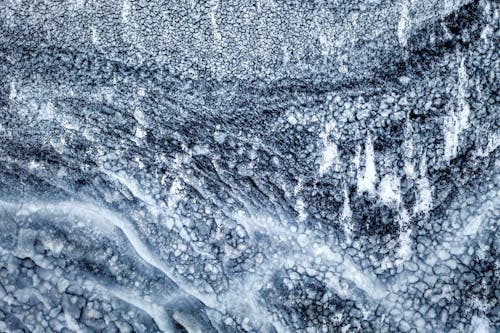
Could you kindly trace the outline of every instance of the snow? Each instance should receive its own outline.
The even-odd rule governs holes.
[[[429,212],[432,206],[432,189],[429,181],[427,177],[427,169],[426,154],[424,153],[421,160],[419,168],[420,175],[416,182],[417,184],[417,191],[418,189],[417,195],[416,202],[413,208],[414,213],[418,213],[422,212],[427,213]]]
[[[475,315],[472,317],[471,324],[471,333],[490,333],[490,324],[488,319],[483,316],[479,316]]]
[[[407,43],[408,33],[410,29],[411,25],[411,19],[409,15],[409,5],[410,7],[412,1],[410,0],[402,0],[402,2],[401,6],[402,6],[400,15],[397,28],[397,34],[398,40],[401,46],[405,47]]]
[[[463,130],[467,129],[469,126],[468,120],[470,113],[470,107],[465,96],[468,83],[468,77],[465,65],[465,58],[461,58],[461,59],[458,71],[458,110],[456,110],[452,107],[449,114],[445,119],[444,126],[444,137],[445,143],[444,156],[447,161],[449,161],[457,156],[459,145],[459,137]]]
[[[372,140],[369,134],[366,139],[365,146],[365,166],[363,175],[359,177],[359,166],[358,169],[358,192],[362,193],[366,191],[370,194],[375,194],[375,185],[377,177],[375,162],[374,154],[374,150]]]
[[[383,177],[379,185],[379,197],[383,203],[389,205],[393,205],[398,206],[401,200],[400,189],[400,178],[394,175],[388,174]]]
[[[333,143],[329,143],[324,149],[322,159],[319,170],[319,174],[322,176],[333,164],[336,159],[338,153],[337,150],[337,146]]]
[[[344,199],[341,214],[341,222],[345,232],[348,239],[350,239],[350,238],[352,231],[352,210],[350,206],[349,195],[347,189],[347,188],[344,184],[344,190],[343,188],[344,195]]]

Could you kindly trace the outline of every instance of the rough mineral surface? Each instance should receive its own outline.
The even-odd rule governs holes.
[[[0,332],[266,332],[463,332],[500,332],[500,218],[499,3],[492,0],[151,0],[0,0]]]

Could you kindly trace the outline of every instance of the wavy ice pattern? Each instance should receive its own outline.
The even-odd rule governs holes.
[[[327,332],[500,332],[499,208],[500,204],[498,83],[499,9],[498,2],[453,0],[271,1],[24,1],[4,0],[0,6],[0,332]]]

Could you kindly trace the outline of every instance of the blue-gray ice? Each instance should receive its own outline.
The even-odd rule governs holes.
[[[500,191],[499,2],[490,0],[9,0],[0,0],[0,332],[180,332],[187,333],[236,332],[364,332],[500,332]]]

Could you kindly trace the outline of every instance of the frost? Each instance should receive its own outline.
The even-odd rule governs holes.
[[[426,213],[429,212],[432,206],[432,190],[429,181],[427,177],[427,171],[426,156],[427,155],[423,154],[420,164],[420,177],[416,180],[418,190],[416,202],[414,208],[414,213],[418,213],[422,212]]]
[[[302,234],[297,237],[297,241],[300,246],[303,247],[307,246],[309,243],[309,241],[306,235]]]
[[[445,155],[445,159],[449,161],[457,156],[459,144],[459,137],[462,131],[469,127],[468,120],[470,113],[470,107],[465,97],[465,92],[467,87],[468,77],[465,65],[465,58],[462,58],[458,70],[458,106],[459,110],[456,111],[452,108],[449,115],[445,119],[444,125]]]
[[[331,143],[324,148],[323,153],[322,159],[319,170],[319,174],[322,175],[331,167],[336,159],[338,153],[337,151],[337,147],[335,144]]]
[[[379,186],[379,197],[383,203],[390,205],[390,204],[399,205],[401,200],[400,191],[400,178],[396,176],[392,175],[386,175],[381,179]]]
[[[308,215],[305,209],[306,207],[304,202],[300,197],[296,202],[295,209],[299,214],[299,221],[304,221],[307,219]]]
[[[131,7],[130,4],[128,0],[123,0],[122,9],[122,18],[125,23],[128,19],[130,14]]]
[[[487,318],[481,316],[481,317],[475,315],[472,317],[471,324],[471,333],[490,333],[490,324]]]
[[[400,15],[397,28],[397,35],[399,43],[404,47],[405,47],[407,43],[408,33],[411,27],[411,19],[409,15],[409,6],[411,5],[412,1],[413,0],[403,0],[401,6],[402,6]]]
[[[365,165],[364,172],[362,176],[360,176],[359,167],[359,161],[358,164],[358,192],[362,193],[366,191],[371,194],[375,194],[375,190],[376,176],[377,178],[375,163],[374,154],[374,150],[371,138],[369,134],[366,139],[365,148]]]

